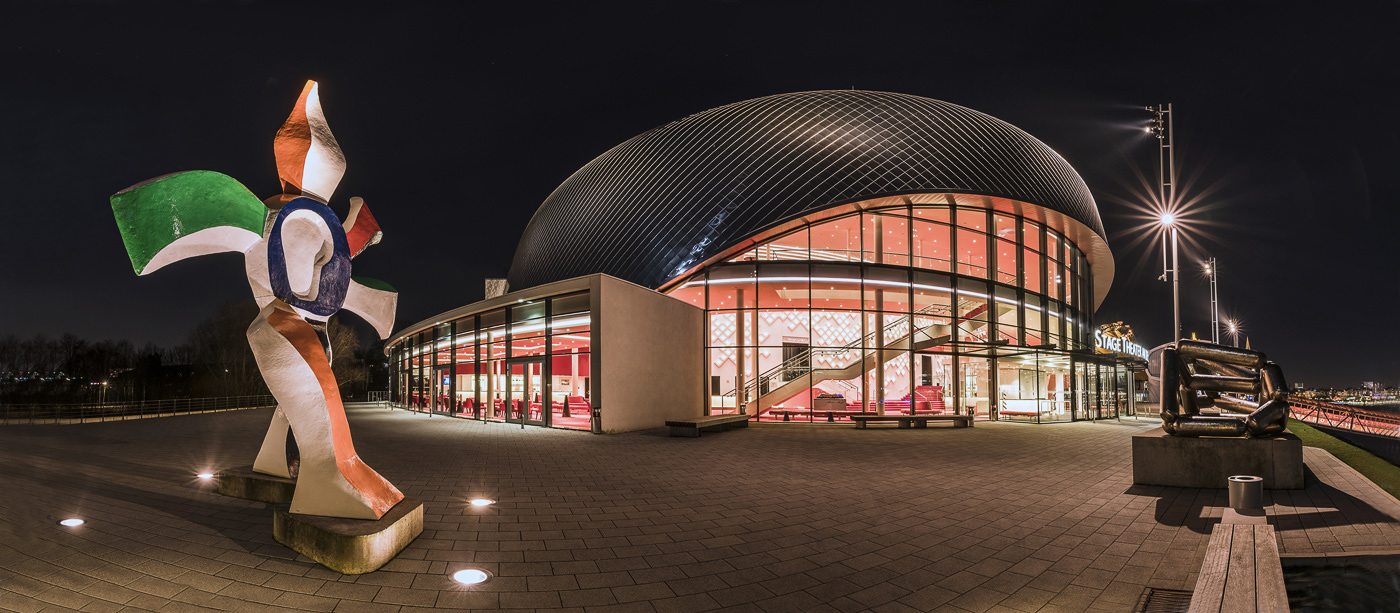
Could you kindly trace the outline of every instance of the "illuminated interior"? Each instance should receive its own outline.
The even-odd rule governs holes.
[[[1041,422],[1116,416],[1123,403],[1098,397],[1097,380],[1115,376],[1115,366],[1073,354],[1089,347],[1090,330],[1078,307],[1092,301],[1092,277],[1086,257],[1064,233],[1042,219],[1040,207],[1001,199],[940,194],[906,198],[893,207],[887,200],[845,206],[818,220],[800,220],[717,259],[700,270],[667,284],[663,292],[707,310],[708,410],[712,414],[746,413],[762,421],[839,423],[858,413],[971,414],[979,418]]]
[[[449,320],[396,343],[392,356],[397,371],[394,400],[406,408],[468,418],[585,430],[591,427],[590,317],[588,292],[537,299]]]

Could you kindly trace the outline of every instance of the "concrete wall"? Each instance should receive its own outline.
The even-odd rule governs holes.
[[[593,366],[595,375],[594,406],[601,408],[601,430],[610,433],[662,427],[666,420],[694,417],[703,414],[705,364],[703,310],[684,302],[609,276],[593,276]]]

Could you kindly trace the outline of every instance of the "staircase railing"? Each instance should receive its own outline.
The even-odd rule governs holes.
[[[813,366],[818,358],[839,355],[868,346],[874,346],[876,340],[887,333],[896,333],[899,337],[912,336],[922,333],[927,341],[936,338],[927,332],[928,326],[916,326],[914,335],[900,333],[899,327],[914,325],[915,317],[952,317],[953,309],[951,305],[931,304],[912,313],[910,318],[901,318],[884,326],[881,330],[872,332],[839,348],[814,348],[808,347],[748,381],[743,388],[744,396],[738,398],[757,398],[763,395],[765,387],[770,390],[791,380],[819,369]],[[726,399],[733,397],[740,391],[737,387],[722,395]],[[973,304],[969,301],[959,301],[958,308]],[[738,407],[748,403],[735,400],[734,406]],[[742,349],[738,357],[742,360]]]

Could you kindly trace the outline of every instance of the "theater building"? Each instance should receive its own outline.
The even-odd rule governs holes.
[[[386,350],[397,373],[392,398],[403,407],[470,418],[612,433],[661,426],[667,418],[742,412],[760,421],[840,423],[857,413],[960,413],[987,419],[1041,423],[1118,417],[1131,407],[1131,366],[1094,352],[1093,311],[1107,293],[1115,268],[1094,199],[1074,168],[1045,144],[1006,122],[957,105],[905,94],[840,90],[774,95],[711,109],[650,130],[604,153],[568,178],[544,201],[524,231],[508,275],[509,292],[417,323],[392,336]]]

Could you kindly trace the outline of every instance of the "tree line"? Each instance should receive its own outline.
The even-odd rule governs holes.
[[[149,343],[139,347],[126,340],[91,341],[68,333],[54,338],[41,334],[26,338],[12,334],[0,338],[0,402],[52,404],[135,401],[224,396],[264,395],[269,394],[246,339],[246,330],[257,315],[257,307],[246,300],[221,304],[212,315],[197,324],[179,346],[163,347]],[[388,375],[381,343],[338,316],[331,318],[327,330],[332,348],[332,367],[345,400],[364,399],[369,391],[387,389]]]

